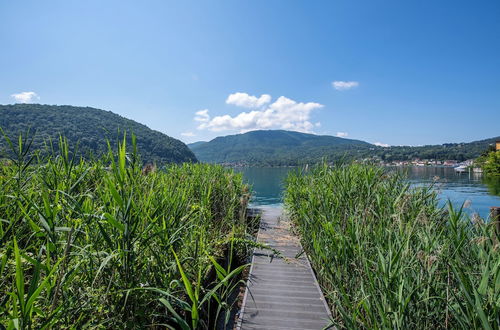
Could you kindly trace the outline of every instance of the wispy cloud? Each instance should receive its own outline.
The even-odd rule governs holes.
[[[337,132],[336,135],[338,137],[343,137],[341,138],[346,137],[348,136],[348,133],[346,132]]]
[[[188,132],[183,132],[182,131],[181,136],[188,137],[193,137],[197,135],[190,131],[186,131]]]
[[[332,84],[333,88],[340,91],[347,90],[354,88],[359,86],[359,82],[355,81],[333,81]]]
[[[197,111],[195,114],[194,120],[203,123],[208,122],[210,119],[210,117],[208,113],[209,111],[208,109],[204,109],[204,110]]]
[[[253,96],[246,93],[239,92],[230,94],[226,100],[226,103],[242,107],[251,108],[259,108],[266,104],[268,104],[271,100],[271,96],[267,94],[264,94],[259,97]]]
[[[196,112],[194,120],[200,123],[198,129],[202,130],[205,129],[216,132],[228,130],[237,130],[241,132],[262,129],[282,129],[306,132],[311,132],[314,126],[320,126],[320,123],[311,124],[310,120],[311,112],[316,109],[323,107],[323,105],[315,102],[298,102],[283,96],[280,97],[269,105],[272,96],[265,94],[258,98],[244,93],[236,93],[230,95],[226,101],[226,103],[237,105],[241,107],[250,107],[250,105],[255,108],[268,104],[267,106],[260,109],[247,112],[241,112],[235,116],[225,115],[216,116],[211,118],[207,109]]]
[[[377,146],[384,147],[390,147],[390,145],[388,144],[383,143],[379,142],[374,142],[373,144]]]
[[[35,101],[40,99],[40,98],[36,93],[31,91],[32,92],[24,92],[13,94],[11,94],[11,97],[18,103],[31,103]]]

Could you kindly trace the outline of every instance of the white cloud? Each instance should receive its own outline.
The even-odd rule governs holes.
[[[14,98],[17,103],[31,103],[36,100],[38,100],[41,98],[34,92],[20,92],[22,93],[12,94],[11,97]]]
[[[193,132],[189,131],[185,132],[182,132],[181,135],[185,137],[192,137],[196,136]]]
[[[304,103],[295,101],[285,97],[281,96],[274,102],[263,109],[240,113],[235,116],[225,115],[210,117],[207,109],[198,111],[194,119],[200,123],[197,129],[206,129],[217,132],[228,130],[238,130],[242,132],[261,129],[282,129],[306,132],[311,132],[314,126],[319,126],[319,123],[314,124],[310,122],[310,116],[312,111],[323,107],[323,105],[318,103],[312,102]],[[242,103],[240,106],[246,107],[248,105]],[[270,95],[269,101],[265,100],[266,104],[270,102]],[[263,95],[258,99],[263,99]],[[238,93],[242,94],[248,95],[244,93]]]
[[[237,93],[230,94],[226,100],[226,104],[231,104],[242,107],[251,108],[259,108],[266,104],[268,104],[271,100],[271,96],[267,94],[264,94],[259,97],[254,96],[246,93],[237,92]]]
[[[341,137],[343,138],[348,136],[348,133],[346,132],[337,132],[336,135],[337,137]]]
[[[377,146],[384,147],[390,147],[390,145],[388,144],[383,143],[379,142],[374,142],[373,144]]]
[[[348,90],[359,86],[359,82],[355,81],[334,81],[333,83],[332,81],[332,86],[337,90],[343,91],[344,90]]]
[[[204,110],[197,111],[195,114],[194,120],[200,122],[208,122],[210,118],[210,117],[208,114],[209,110],[208,109],[204,109]]]

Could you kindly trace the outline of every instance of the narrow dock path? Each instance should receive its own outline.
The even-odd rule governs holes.
[[[290,232],[288,222],[283,219],[281,208],[267,207],[262,208],[261,223],[257,239],[261,242],[267,244],[281,252],[282,256],[272,258],[272,251],[256,249],[253,256],[247,289],[244,297],[243,304],[237,329],[247,330],[254,329],[280,330],[317,329],[323,329],[328,326],[330,313],[307,258],[303,254],[299,258],[295,258],[302,250],[299,239]]]

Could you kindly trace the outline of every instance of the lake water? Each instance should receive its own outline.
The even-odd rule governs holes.
[[[465,173],[460,174],[455,172],[453,168],[445,167],[407,167],[394,169],[406,171],[408,179],[414,185],[431,184],[436,177],[439,177],[436,188],[438,189],[440,198],[440,204],[444,205],[448,199],[456,206],[460,206],[464,201],[468,200],[472,203],[467,210],[468,214],[477,213],[484,218],[488,217],[490,206],[500,206],[500,197],[493,195],[490,191],[496,189],[498,192],[498,186],[493,187],[484,183],[481,175]],[[253,193],[252,205],[260,205],[279,206],[282,202],[283,187],[284,181],[289,171],[293,171],[297,168],[279,168],[250,167],[246,168],[237,168],[236,171],[243,173],[246,182],[252,185]]]

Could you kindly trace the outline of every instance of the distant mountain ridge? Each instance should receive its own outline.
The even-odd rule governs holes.
[[[447,160],[456,160],[461,161],[478,157],[488,149],[490,145],[498,141],[500,137],[496,137],[467,143],[448,143],[440,145],[431,145],[415,147],[407,146],[379,147],[363,141],[324,135],[318,135],[282,130],[261,130],[215,138],[208,142],[196,142],[188,145],[200,161],[214,163],[220,163],[236,165],[279,166],[291,166],[317,163],[323,160],[329,161],[346,160],[344,161],[365,159],[386,162],[420,159]]]
[[[199,160],[205,162],[250,165],[285,166],[319,162],[323,158],[330,160],[338,159],[344,157],[352,158],[360,150],[366,150],[373,146],[367,142],[324,135],[319,135],[283,130],[259,130],[240,134],[218,137],[208,142],[202,143],[197,142],[188,145]]]
[[[195,148],[202,145],[203,144],[207,143],[207,141],[199,141],[192,143],[188,144],[188,146],[190,149]]]
[[[132,133],[136,135],[138,151],[143,162],[154,162],[159,164],[168,163],[197,162],[196,158],[192,152],[183,142],[151,129],[144,125],[111,112],[88,107],[83,107],[30,104],[17,104],[13,105],[0,105],[0,128],[12,139],[16,139],[19,134],[25,134],[29,127],[34,136],[33,149],[44,148],[44,143],[50,138],[56,146],[60,134],[66,138],[73,149],[78,143],[78,150],[84,155],[90,153],[97,155],[107,152],[106,138],[114,144],[119,138],[123,138],[123,134],[126,130],[129,139]],[[0,158],[9,150],[4,138],[0,136]]]

